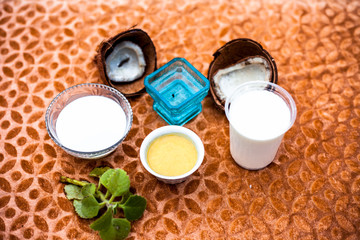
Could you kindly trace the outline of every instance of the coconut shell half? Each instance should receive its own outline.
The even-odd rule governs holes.
[[[236,64],[246,61],[249,61],[250,58],[254,58],[259,57],[265,59],[268,63],[267,65],[270,69],[269,79],[265,80],[275,83],[277,83],[278,77],[277,69],[275,61],[272,57],[260,44],[253,40],[245,38],[241,38],[230,41],[216,51],[213,55],[214,57],[213,61],[210,64],[208,72],[208,78],[210,82],[210,91],[213,98],[216,104],[220,109],[224,110],[225,100],[219,96],[217,94],[216,84],[214,82],[214,77],[220,70],[228,68]],[[245,66],[247,63],[245,62]]]
[[[144,31],[140,29],[130,29],[130,30],[122,32],[112,37],[105,41],[101,42],[97,50],[97,54],[95,57],[95,62],[99,70],[100,76],[104,83],[111,86],[118,90],[122,93],[127,97],[139,95],[145,91],[144,80],[146,76],[153,72],[157,69],[157,61],[156,50],[154,45],[151,39],[148,34]],[[143,53],[145,60],[146,64],[145,68],[144,73],[141,77],[133,81],[129,82],[117,82],[113,81],[107,76],[106,71],[106,59],[110,54],[113,50],[115,46],[124,41],[130,41],[138,45],[141,49]]]

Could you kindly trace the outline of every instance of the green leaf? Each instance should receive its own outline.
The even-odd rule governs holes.
[[[146,199],[138,195],[131,195],[124,204],[117,205],[120,206],[124,211],[125,217],[130,221],[136,220],[140,218],[145,210],[146,206]]]
[[[74,200],[73,204],[75,208],[75,210],[81,218],[92,218],[96,216],[97,216],[98,212],[101,207],[101,206],[97,201],[93,195],[91,195],[86,197],[80,201],[78,200]]]
[[[97,177],[100,178],[104,172],[105,172],[109,169],[111,168],[109,167],[98,167],[100,168],[95,168],[90,172],[89,176],[93,177]]]
[[[118,205],[123,204],[127,201],[129,197],[133,195],[129,190],[128,192],[127,192],[123,194],[120,202],[118,202]]]
[[[101,230],[100,233],[101,238],[104,240],[124,239],[127,237],[130,232],[130,230],[131,226],[129,221],[123,218],[113,218],[111,222],[111,224],[109,228]]]
[[[73,203],[75,210],[76,213],[82,218],[86,218],[82,212],[82,204],[80,200],[74,200]]]
[[[104,230],[110,227],[112,219],[113,213],[112,209],[110,206],[105,213],[98,219],[91,224],[90,227],[91,229],[99,231]]]
[[[130,180],[127,174],[124,170],[120,169],[108,169],[100,178],[100,183],[107,188],[110,193],[114,196],[120,196],[129,191],[130,185]]]
[[[105,213],[92,223],[90,226],[93,230],[97,230],[103,240],[124,239],[130,234],[131,225],[130,221],[138,219],[142,216],[146,206],[146,199],[137,195],[133,195],[130,191],[130,181],[129,177],[125,171],[121,169],[110,169],[107,167],[94,169],[90,174],[90,176],[99,177],[99,183],[97,188],[95,184],[83,181],[80,181],[63,176],[59,179],[62,182],[71,184],[64,187],[67,199],[74,200],[73,203],[76,212],[80,217],[85,219],[97,217],[100,209],[106,206],[108,208]],[[123,211],[126,218],[113,218],[117,211],[120,211],[120,207]],[[99,190],[102,184],[107,190],[106,195],[105,195]],[[115,202],[116,197],[121,197],[120,202]],[[110,201],[108,199],[111,194]]]
[[[81,187],[70,184],[66,184],[68,185],[65,185],[64,190],[66,194],[66,197],[70,200],[75,199],[79,199],[79,200],[83,199],[83,196],[81,192]]]
[[[81,192],[84,198],[85,197],[86,197],[90,195],[94,195],[96,190],[96,185],[92,183],[90,183],[86,184],[83,188],[82,186]]]

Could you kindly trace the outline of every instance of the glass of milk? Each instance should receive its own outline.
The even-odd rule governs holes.
[[[279,146],[286,131],[290,129],[294,123],[297,112],[295,102],[289,93],[281,87],[273,83],[262,81],[252,81],[240,85],[227,99],[225,105],[225,112],[230,124],[230,151],[233,158],[237,164],[244,168],[251,170],[255,170],[264,168],[272,162],[278,150]]]
[[[117,90],[106,85],[93,83],[86,83],[73,86],[60,93],[53,99],[48,108],[45,117],[46,127],[49,135],[55,143],[71,155],[81,158],[88,159],[95,159],[103,157],[114,151],[125,138],[131,128],[133,116],[132,110],[130,105],[126,98]]]

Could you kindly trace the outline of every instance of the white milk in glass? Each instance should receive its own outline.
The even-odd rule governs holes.
[[[231,99],[231,104],[228,105],[227,114],[230,124],[230,147],[231,155],[238,164],[244,168],[252,170],[264,168],[273,161],[284,134],[290,128],[294,121],[292,113],[284,99],[272,91],[268,91],[263,87],[260,88],[235,92]]]
[[[113,100],[106,97],[93,95],[95,96],[87,96],[79,98],[68,104],[59,114],[56,124],[56,132],[60,142],[64,146],[70,149],[81,152],[91,152],[105,149],[115,144],[124,136],[126,127],[126,118],[124,110]]]

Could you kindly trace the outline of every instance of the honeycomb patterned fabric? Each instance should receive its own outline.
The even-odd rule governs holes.
[[[36,1],[6,0],[0,2],[0,239],[99,239],[98,233],[89,228],[90,220],[82,220],[75,214],[72,204],[66,198],[58,176],[63,175],[78,179],[89,179],[88,174],[95,167],[104,165],[125,169],[129,174],[132,188],[147,199],[148,204],[142,218],[133,223],[128,239],[348,239],[360,239],[360,74],[359,70],[360,52],[360,2],[356,0],[292,0],[217,1],[213,0],[173,1],[143,0],[95,1]],[[99,73],[93,62],[97,46],[104,40],[135,25],[148,33],[157,48],[158,68],[175,57],[184,57],[206,76],[215,51],[230,40],[245,37],[259,42],[276,59],[279,75],[278,84],[290,92],[297,104],[298,114],[294,126],[286,134],[273,163],[264,169],[257,171],[248,171],[238,166],[231,157],[229,149],[229,126],[224,113],[217,109],[209,94],[203,101],[203,111],[185,126],[198,134],[205,145],[205,159],[200,168],[183,183],[170,185],[158,181],[143,168],[139,159],[139,148],[145,136],[155,129],[168,124],[152,109],[153,99],[146,93],[136,98],[129,98],[134,114],[133,125],[129,134],[113,154],[98,160],[81,160],[68,155],[52,141],[47,133],[44,120],[46,108],[54,97],[63,90],[76,84],[90,82],[101,83]]]

